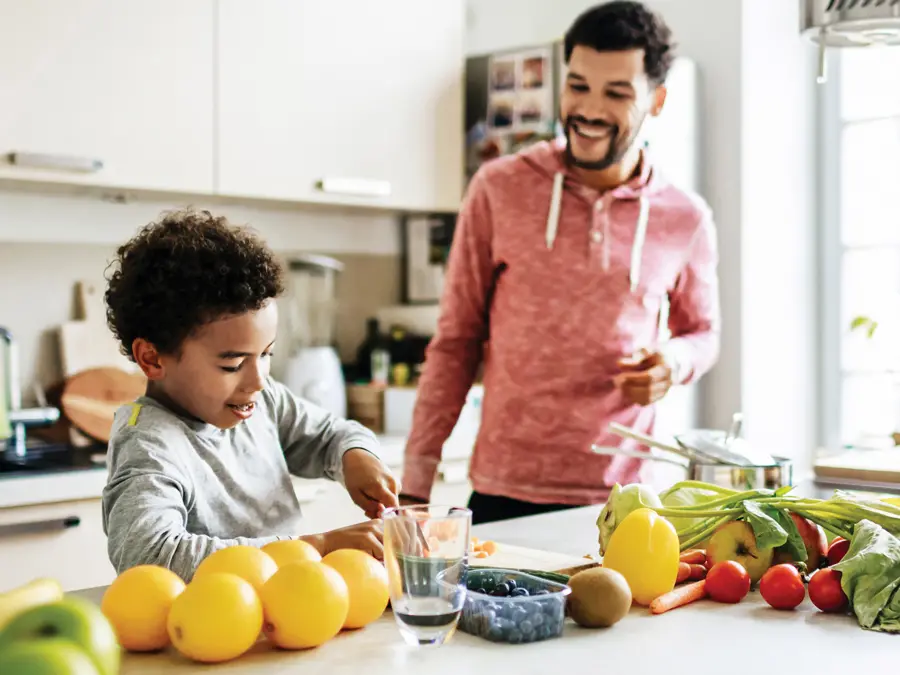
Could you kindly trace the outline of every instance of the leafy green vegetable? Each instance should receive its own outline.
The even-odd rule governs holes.
[[[676,485],[672,489],[660,494],[662,505],[667,508],[672,508],[703,505],[720,498],[721,494],[708,489],[697,487]],[[706,519],[702,517],[691,518],[687,517],[670,517],[669,520],[678,532],[685,531]]]
[[[615,528],[632,512],[640,508],[657,508],[662,507],[662,503],[652,488],[646,485],[636,483],[627,485],[623,487],[616,483],[613,487],[596,523],[599,531],[599,537],[600,553],[603,554]]]
[[[900,632],[900,561],[900,540],[877,524],[868,520],[863,520],[856,525],[849,549],[844,558],[831,568],[842,573],[841,583],[859,623],[865,629],[887,632]]]
[[[753,500],[746,500],[740,503],[745,512],[745,519],[753,529],[757,545],[761,549],[784,547],[797,562],[804,562],[807,558],[807,552],[803,541],[793,521],[784,511],[768,506],[762,506]]]
[[[808,553],[803,539],[799,532],[795,522],[786,510],[768,506],[762,508],[763,510],[778,522],[788,535],[787,540],[780,548],[788,553],[795,562],[806,562],[808,558]]]

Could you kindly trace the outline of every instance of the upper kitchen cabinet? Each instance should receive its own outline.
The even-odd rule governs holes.
[[[218,79],[218,133],[217,192],[225,195],[344,204],[356,204],[415,210],[457,210],[461,195],[463,171],[464,0],[321,0],[219,0]]]
[[[208,194],[213,191],[214,128],[213,119],[214,0],[27,0],[0,0],[0,178]]]

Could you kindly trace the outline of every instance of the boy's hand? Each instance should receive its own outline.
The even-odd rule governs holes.
[[[341,549],[357,549],[368,553],[379,560],[383,560],[383,523],[379,520],[370,520],[358,524],[324,533],[319,535],[321,543],[317,547],[323,556],[333,551]]]
[[[351,449],[343,455],[343,472],[346,489],[355,503],[364,510],[367,517],[371,519],[380,518],[385,508],[395,508],[399,505],[397,496],[398,488],[396,478],[377,457],[363,449]]]

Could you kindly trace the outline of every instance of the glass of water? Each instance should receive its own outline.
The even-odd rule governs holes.
[[[441,645],[449,639],[456,629],[466,596],[466,576],[471,524],[471,511],[465,508],[433,505],[429,504],[388,509],[384,514],[384,540],[385,562],[389,578],[392,611],[404,640],[411,645]]]

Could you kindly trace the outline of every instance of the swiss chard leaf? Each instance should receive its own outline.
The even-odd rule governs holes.
[[[794,520],[790,516],[786,510],[776,508],[769,506],[763,506],[764,511],[777,521],[787,534],[787,541],[783,544],[783,548],[792,558],[795,562],[806,562],[808,558],[807,549]]]
[[[789,535],[780,522],[761,507],[759,503],[748,500],[741,503],[747,521],[753,529],[757,547],[760,549],[777,548],[785,544],[789,540]]]

